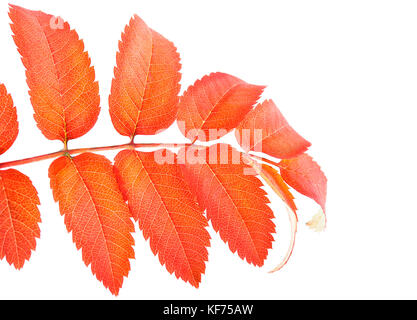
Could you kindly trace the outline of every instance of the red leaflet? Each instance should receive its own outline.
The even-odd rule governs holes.
[[[119,43],[119,51],[117,55],[117,65],[114,71],[114,78],[112,82],[111,94],[109,98],[110,113],[113,124],[118,132],[122,135],[132,137],[138,134],[152,135],[158,131],[169,127],[174,121],[177,115],[178,95],[180,88],[179,82],[181,78],[180,69],[180,58],[173,44],[158,33],[148,27],[136,14],[132,19],[122,35],[122,39]]]
[[[13,168],[5,171],[0,171],[0,259],[6,258],[9,264],[13,264],[18,269],[22,268],[26,260],[30,260],[31,250],[35,250],[36,246],[36,240],[40,235],[40,230],[38,225],[41,221],[39,212],[37,207],[40,203],[36,190],[28,177]]]
[[[66,141],[70,139],[74,139],[85,134],[94,126],[100,110],[99,106],[98,83],[94,82],[95,76],[94,69],[90,65],[90,59],[87,52],[84,52],[83,40],[79,40],[77,33],[70,29],[69,23],[65,23],[60,19],[39,11],[32,11],[16,6],[10,6],[10,16],[12,22],[11,27],[14,34],[14,40],[22,57],[23,63],[26,69],[27,82],[30,89],[31,101],[35,112],[34,117],[41,131],[48,139]]]
[[[297,191],[315,200],[321,207],[323,211],[318,213],[312,220],[306,224],[311,228],[319,232],[324,230],[326,223],[325,210],[325,206],[327,190],[327,179],[316,162],[307,154],[302,154],[296,158],[286,160],[282,160],[279,164],[281,170],[281,174],[284,180]],[[292,229],[292,235],[290,247],[284,259],[272,272],[280,270],[287,262],[291,255],[295,241],[295,236],[297,229],[293,218],[291,221]]]
[[[222,239],[228,243],[232,252],[237,252],[242,259],[246,258],[248,262],[258,266],[262,266],[272,245],[273,238],[271,234],[275,232],[275,227],[272,221],[273,214],[268,205],[269,202],[265,195],[265,191],[261,188],[262,184],[260,180],[249,173],[254,173],[250,166],[242,162],[241,154],[228,145],[217,144],[208,148],[191,147],[180,150],[180,158],[185,160],[182,166],[184,175],[192,190],[195,194],[201,207],[207,210],[207,216],[212,222],[214,229],[219,232]]]
[[[247,83],[233,76],[222,73],[213,73],[195,82],[193,86],[190,86],[181,98],[177,117],[178,125],[184,136],[193,141],[197,139],[201,141],[208,141],[215,140],[223,136],[236,127],[244,118],[259,98],[265,87],[253,85]]]
[[[59,158],[52,163],[48,170],[55,201],[59,201],[60,213],[65,216],[65,223],[68,231],[73,233],[73,239],[78,249],[82,248],[83,260],[87,266],[91,264],[92,273],[116,296],[123,283],[123,277],[128,275],[130,268],[129,259],[134,257],[133,245],[134,241],[130,233],[134,231],[133,222],[129,219],[130,214],[117,184],[110,161],[102,156],[90,153],[86,153],[73,158],[65,157]]]
[[[15,141],[18,134],[18,125],[16,109],[14,106],[12,98],[7,92],[6,87],[2,84],[0,84],[0,154],[2,154],[8,150],[12,145]]]
[[[294,157],[306,151],[311,144],[303,138],[295,131],[290,127],[288,123],[272,100],[267,100],[262,103],[257,105],[254,109],[250,111],[242,123],[238,127],[235,133],[238,142],[245,151],[250,151],[263,152],[277,158],[285,159]]]
[[[281,170],[281,174],[284,179],[289,185],[302,194],[315,200],[322,208],[325,213],[325,208],[327,189],[327,179],[317,163],[307,154],[302,154],[296,158],[287,160],[282,160],[279,164]]]
[[[6,258],[9,264],[13,264],[18,269],[22,268],[26,260],[29,260],[31,253],[36,247],[36,240],[40,235],[40,230],[38,224],[41,220],[37,206],[40,204],[36,189],[33,186],[29,178],[15,169],[10,169],[5,171],[0,171],[0,259]],[[4,85],[0,83],[0,155],[8,150],[14,142],[18,134],[18,127],[17,114],[11,96],[8,94]]]
[[[155,152],[139,152],[131,150],[126,150],[119,153],[115,160],[115,169],[122,192],[127,200],[131,211],[146,239],[150,238],[150,244],[153,254],[158,254],[161,264],[165,266],[170,273],[175,272],[176,276],[181,278],[194,286],[198,287],[205,269],[205,263],[208,259],[207,249],[210,237],[205,228],[208,224],[203,212],[198,205],[188,187],[175,160],[175,154],[167,150],[159,150]],[[171,163],[158,164],[155,160],[161,161],[162,157],[172,159]]]

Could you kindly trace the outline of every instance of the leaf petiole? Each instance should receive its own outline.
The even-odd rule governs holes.
[[[135,144],[129,143],[127,144],[123,144],[110,146],[92,147],[88,148],[66,149],[60,151],[28,158],[16,160],[0,163],[0,169],[9,168],[41,161],[56,158],[60,156],[81,154],[83,153],[90,152],[107,151],[124,149],[131,148],[153,148],[157,147],[162,148],[177,148],[191,145],[188,143],[184,143],[180,144],[170,143],[166,144],[162,143],[139,143]]]

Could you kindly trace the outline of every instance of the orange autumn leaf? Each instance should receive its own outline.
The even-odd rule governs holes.
[[[272,100],[267,100],[262,103],[257,105],[254,109],[250,111],[243,121],[238,126],[235,133],[238,142],[245,151],[250,151],[263,152],[280,159],[292,158],[306,151],[312,145],[298,134],[288,123]]]
[[[166,266],[167,270],[198,288],[202,275],[205,271],[205,263],[208,259],[207,248],[210,244],[210,237],[206,229],[208,223],[184,179],[178,165],[175,161],[176,155],[168,150],[160,150],[153,152],[140,152],[132,150],[123,150],[115,157],[115,171],[122,191],[128,202],[130,210],[133,216],[139,223],[139,227],[143,232],[145,239],[150,239],[150,244],[153,254],[158,254],[161,264]],[[172,159],[171,163],[158,164],[156,160],[161,156]]]
[[[151,135],[160,130],[168,128],[175,120],[177,114],[180,86],[179,82],[181,78],[180,69],[180,58],[173,44],[158,33],[148,27],[145,22],[135,15],[125,29],[120,42],[116,60],[117,65],[114,70],[114,77],[109,98],[110,115],[114,126],[121,135],[132,137],[139,134]]]
[[[327,193],[327,179],[317,163],[307,154],[303,154],[294,159],[282,160],[279,164],[282,177],[293,188],[300,193],[316,201],[321,207],[324,213]]]
[[[249,165],[244,164],[240,153],[227,144],[217,144],[207,148],[194,146],[181,149],[179,156],[181,160],[185,179],[189,184],[191,189],[195,194],[201,207],[207,210],[207,215],[215,230],[228,245],[232,252],[237,252],[240,257],[257,266],[262,266],[272,245],[273,237],[272,235],[275,231],[275,226],[271,219],[275,216],[269,206],[265,191],[261,189],[262,183],[254,174]]]
[[[89,131],[95,124],[100,110],[99,103],[98,85],[95,81],[95,75],[94,68],[90,66],[90,60],[88,53],[84,51],[84,44],[75,31],[70,29],[69,24],[51,15],[38,11],[31,11],[11,4],[9,15],[12,21],[11,27],[14,34],[13,38],[22,57],[22,61],[26,69],[27,82],[30,90],[31,101],[35,112],[34,117],[38,126],[47,139],[65,141],[80,137]]]
[[[16,269],[21,269],[26,261],[30,258],[32,250],[36,249],[36,238],[40,238],[40,230],[38,225],[41,221],[39,211],[37,206],[40,204],[37,192],[29,178],[18,171],[13,169],[0,171],[0,259],[6,258],[7,262],[14,265]]]
[[[7,92],[6,87],[2,84],[0,84],[0,154],[2,154],[8,150],[12,145],[16,139],[18,134],[18,125],[16,108],[14,106],[12,98]]]
[[[226,134],[237,126],[244,118],[259,98],[265,87],[253,85],[247,83],[233,76],[222,73],[213,73],[195,82],[194,85],[190,86],[180,99],[178,114],[177,118],[179,127],[184,136],[191,140],[209,141],[218,139]]]
[[[90,153],[85,153],[74,158],[66,157],[60,157],[52,163],[48,170],[55,201],[59,202],[60,213],[65,216],[65,222],[68,232],[72,232],[73,240],[76,245],[77,249],[82,249],[82,257],[87,266],[91,264],[91,270],[96,276],[113,294],[117,295],[123,283],[123,277],[127,277],[130,269],[129,259],[134,258],[134,251],[132,247],[134,243],[131,233],[134,229],[128,208],[119,189],[110,161],[103,156]]]

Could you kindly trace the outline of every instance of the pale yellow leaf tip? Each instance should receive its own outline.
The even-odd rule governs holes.
[[[326,218],[324,213],[322,209],[320,209],[319,212],[314,215],[311,220],[306,223],[307,226],[312,230],[316,232],[321,232],[325,230],[326,226]]]

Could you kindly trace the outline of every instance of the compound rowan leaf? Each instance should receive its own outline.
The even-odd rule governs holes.
[[[237,126],[244,118],[259,98],[265,87],[253,85],[247,83],[233,76],[222,73],[213,73],[195,82],[194,85],[190,86],[180,99],[179,109],[177,118],[179,128],[186,137],[191,140],[209,141],[218,139],[226,134]]]
[[[68,232],[72,232],[74,242],[78,250],[82,247],[82,257],[87,266],[91,264],[91,270],[96,276],[113,294],[117,295],[123,283],[123,277],[128,275],[130,268],[129,258],[134,258],[133,246],[134,242],[131,234],[134,230],[129,211],[118,186],[111,163],[103,156],[90,153],[86,153],[72,158],[66,156],[59,158],[52,163],[48,170],[55,201],[59,202],[60,211],[65,217],[65,222]]]
[[[100,110],[99,90],[89,55],[77,33],[59,17],[10,5],[11,30],[26,71],[27,82],[37,124],[47,139],[63,141],[65,150],[36,157],[1,163],[0,169],[59,156],[49,167],[50,185],[66,226],[77,248],[82,250],[82,259],[99,281],[116,296],[130,270],[130,259],[134,259],[133,217],[138,223],[153,252],[170,273],[198,288],[205,270],[211,238],[206,228],[209,220],[233,253],[254,266],[262,266],[271,248],[275,231],[274,216],[259,176],[276,192],[286,204],[291,224],[291,242],[283,260],[272,272],[279,270],[286,264],[293,251],[297,229],[296,206],[288,185],[317,202],[323,209],[306,224],[315,231],[322,231],[326,225],[325,209],[327,180],[320,168],[305,152],[311,145],[289,125],[271,99],[255,106],[265,87],[249,84],[239,78],[223,73],[212,73],[195,82],[179,97],[181,75],[180,57],[174,44],[149,27],[136,14],[124,29],[119,44],[109,100],[109,111],[114,127],[120,134],[131,138],[132,144],[68,150],[67,141],[85,135],[96,123]],[[40,235],[39,199],[30,179],[17,170],[0,171],[0,259],[4,258],[19,270],[29,258]],[[183,136],[193,141],[176,154],[166,149],[149,152],[137,152],[133,143],[135,135],[153,135],[168,128],[176,119]],[[4,85],[0,84],[0,154],[8,150],[18,136],[17,111]],[[244,154],[225,144],[216,144],[209,147],[193,145],[197,141],[213,141],[224,136],[233,129]],[[116,157],[114,167],[106,157],[87,152],[92,149],[106,151],[124,148]],[[278,163],[247,153],[258,151],[284,160]],[[259,164],[253,159],[260,159],[273,165]],[[165,148],[177,148],[177,144],[165,144]]]
[[[26,261],[30,258],[32,250],[36,249],[36,238],[40,238],[40,230],[38,225],[41,221],[39,212],[37,206],[40,204],[37,192],[29,178],[18,171],[13,169],[0,171],[0,259],[6,258],[9,264],[13,264],[16,269],[21,269]]]
[[[289,185],[302,194],[316,201],[321,207],[324,213],[325,211],[325,207],[327,191],[327,179],[317,163],[307,154],[303,154],[295,158],[286,160],[282,160],[279,164],[282,177]]]
[[[16,108],[14,106],[12,98],[7,92],[6,87],[2,84],[0,84],[0,154],[2,154],[8,150],[12,145],[16,139],[18,134],[18,125]]]
[[[210,237],[206,229],[207,221],[183,177],[176,160],[175,154],[168,150],[160,150],[153,152],[139,152],[132,150],[123,150],[115,157],[115,171],[122,191],[128,202],[132,215],[139,223],[139,227],[143,232],[145,239],[150,239],[150,244],[153,254],[158,254],[161,264],[166,266],[167,270],[198,288],[202,275],[205,271],[205,263],[208,259],[207,247],[210,243]],[[161,163],[164,159],[168,159],[167,163]]]
[[[38,126],[47,139],[64,141],[74,139],[87,133],[95,124],[100,110],[99,103],[99,94],[98,84],[95,80],[94,68],[90,66],[90,60],[88,53],[84,51],[84,44],[75,31],[70,29],[69,25],[60,18],[38,11],[32,11],[11,5],[9,15],[12,21],[11,27],[14,34],[13,38],[22,57],[22,61],[26,69],[27,82],[30,90],[31,101],[35,112],[34,117]]]
[[[109,98],[110,114],[114,126],[121,135],[132,137],[138,134],[152,135],[163,129],[168,128],[175,120],[177,114],[180,86],[179,82],[181,78],[180,69],[180,58],[173,44],[158,33],[148,27],[139,17],[135,15],[125,29],[120,42],[116,60],[117,64],[114,70],[114,77]]]
[[[240,257],[257,266],[262,266],[272,245],[273,238],[272,234],[275,230],[275,225],[271,220],[274,216],[268,204],[269,202],[265,195],[265,191],[261,189],[262,183],[253,173],[252,167],[244,163],[240,153],[228,145],[217,144],[208,148],[194,146],[181,149],[179,158],[181,159],[184,176],[191,189],[195,194],[201,207],[207,210],[207,217],[211,221],[215,231],[220,233],[221,238],[227,243],[232,252],[237,252]]]
[[[263,152],[280,159],[292,158],[306,151],[311,144],[298,134],[288,123],[272,100],[267,100],[262,103],[257,105],[254,109],[250,111],[243,121],[240,123],[235,132],[236,137],[238,142],[245,151],[250,151]]]

